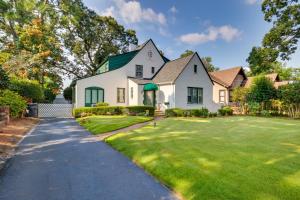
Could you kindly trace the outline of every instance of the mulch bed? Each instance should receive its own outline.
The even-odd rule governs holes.
[[[34,125],[38,123],[39,120],[34,118],[24,118],[20,119],[12,119],[9,124],[4,127],[1,127],[0,132],[0,169],[1,167],[1,161],[3,162],[4,161],[9,157],[11,153],[16,147],[18,143],[23,137]]]

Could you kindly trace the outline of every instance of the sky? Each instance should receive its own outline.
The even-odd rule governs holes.
[[[164,52],[165,56],[172,60],[178,58],[185,50],[189,49],[198,52],[201,57],[210,56],[213,60],[213,64],[221,69],[224,69],[236,66],[242,66],[247,67],[246,60],[253,46],[260,46],[263,37],[273,25],[264,21],[263,14],[261,10],[261,0],[176,0],[142,0],[138,1],[132,0],[83,0],[86,6],[94,10],[99,14],[105,16],[113,16],[122,25],[126,28],[135,30],[140,44],[151,38],[160,50]],[[286,64],[292,67],[300,67],[300,50],[298,50]]]

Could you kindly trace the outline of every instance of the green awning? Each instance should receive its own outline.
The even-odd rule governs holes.
[[[156,84],[152,83],[148,83],[144,85],[144,91],[158,90],[158,86]]]

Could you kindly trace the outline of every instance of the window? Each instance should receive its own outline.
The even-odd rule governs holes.
[[[136,65],[136,78],[143,78],[143,66],[141,65]]]
[[[117,88],[117,103],[125,103],[125,88]]]
[[[221,103],[225,103],[225,90],[219,90],[219,102]]]
[[[194,65],[194,73],[197,73],[197,65]]]
[[[149,52],[148,50],[148,57],[151,58],[152,58],[153,53],[152,53],[151,49]]]
[[[151,71],[153,75],[155,72],[155,67],[151,67]]]
[[[130,92],[131,99],[133,99],[133,87],[131,87]]]
[[[89,107],[99,102],[104,102],[104,90],[102,88],[96,87],[90,87],[85,89],[85,106]]]
[[[188,88],[188,103],[191,104],[202,104],[203,102],[203,88],[189,87]]]

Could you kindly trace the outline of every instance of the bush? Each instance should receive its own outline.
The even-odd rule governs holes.
[[[198,109],[186,109],[186,110],[178,108],[173,108],[171,109],[167,109],[165,112],[166,116],[169,117],[183,117],[181,116],[188,117],[208,117],[209,113],[208,109],[204,108]]]
[[[255,102],[250,102],[248,105],[249,114],[254,115],[258,115],[260,112],[260,108],[261,108],[259,103]]]
[[[267,110],[262,110],[260,113],[261,116],[267,117],[271,117],[271,112]]]
[[[179,108],[174,108],[170,109],[166,109],[165,111],[165,115],[168,117],[179,117],[184,116],[184,110],[183,110]]]
[[[119,106],[101,106],[99,107],[87,107],[77,108],[73,110],[73,116],[77,118],[91,115],[121,115],[125,114],[132,115],[137,115],[141,116],[142,115],[146,115],[153,116],[154,114],[154,107],[144,106],[131,106],[127,107]]]
[[[44,93],[43,89],[38,82],[25,79],[13,79],[12,81],[11,79],[10,90],[17,92],[20,95],[26,99],[30,102],[42,102],[40,101],[44,100]]]
[[[217,117],[218,115],[218,113],[216,112],[209,112],[208,117]]]
[[[51,103],[55,100],[56,96],[56,94],[51,90],[53,89],[47,88],[45,89],[44,90],[44,94],[45,98],[43,102],[47,103]]]
[[[104,106],[100,107],[89,107],[75,108],[73,111],[73,115],[75,118],[88,116],[91,115],[120,115],[125,114],[125,107],[119,106]]]
[[[228,116],[233,115],[233,111],[231,107],[227,106],[226,106],[222,107],[222,108],[218,110],[218,113],[222,116]]]
[[[8,76],[6,72],[4,70],[0,64],[0,89],[7,89],[9,86],[10,81]]]
[[[141,113],[145,113],[145,114],[150,116],[154,116],[154,107],[148,106],[129,106],[125,108],[125,110],[126,114],[131,115],[137,115]]]
[[[63,91],[63,95],[65,99],[69,102],[72,102],[72,96],[73,98],[72,91],[73,93],[73,88],[69,86],[70,87],[66,87]]]
[[[96,107],[109,106],[109,104],[104,102],[98,102],[96,105]]]
[[[9,106],[10,108],[10,115],[13,117],[20,117],[27,106],[26,102],[21,96],[14,92],[9,90],[3,90],[5,91],[0,91],[0,106]]]

